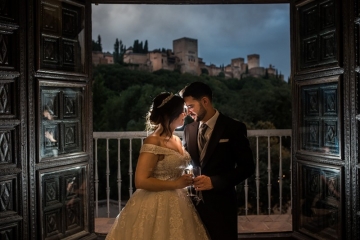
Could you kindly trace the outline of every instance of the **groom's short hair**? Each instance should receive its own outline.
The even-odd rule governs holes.
[[[194,82],[188,85],[180,91],[180,94],[182,98],[188,97],[192,97],[196,99],[196,100],[200,100],[203,97],[208,97],[211,102],[212,100],[212,91],[210,87],[206,84],[202,82]]]

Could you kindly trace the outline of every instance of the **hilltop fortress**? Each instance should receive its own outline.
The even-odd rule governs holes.
[[[260,67],[260,56],[257,54],[247,55],[247,63],[245,63],[244,58],[239,58],[231,59],[231,63],[226,66],[217,66],[213,64],[206,65],[202,58],[198,58],[198,43],[197,39],[188,38],[184,37],[179,39],[173,40],[173,50],[169,49],[165,51],[156,50],[146,53],[134,53],[132,47],[127,49],[123,57],[123,62],[130,64],[130,68],[149,71],[152,72],[162,69],[171,70],[178,70],[182,73],[188,73],[196,75],[200,75],[202,73],[206,73],[210,76],[219,76],[222,72],[226,78],[233,78],[240,79],[247,76],[262,77],[266,75],[266,71],[269,76],[273,76],[277,75],[277,71],[271,64],[268,68]],[[279,78],[283,79],[283,75],[278,75]]]

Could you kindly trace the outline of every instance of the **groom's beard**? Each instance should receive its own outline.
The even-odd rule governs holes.
[[[200,102],[200,108],[195,120],[195,121],[199,122],[203,120],[207,113],[207,111]]]

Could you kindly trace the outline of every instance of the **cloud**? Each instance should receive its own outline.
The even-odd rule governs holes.
[[[199,56],[208,64],[212,63],[217,65],[224,64],[230,64],[232,58],[242,57],[246,60],[249,54],[260,54],[260,65],[267,68],[269,64],[274,65],[279,71],[285,75],[285,80],[290,74],[290,11],[289,4],[252,4],[176,5],[116,4],[118,5],[102,4],[92,6],[92,32],[94,41],[101,34],[103,50],[113,52],[113,48],[116,38],[120,40],[128,47],[133,45],[134,40],[148,41],[149,50],[161,48],[172,49],[172,41],[179,38],[186,37],[198,39]]]

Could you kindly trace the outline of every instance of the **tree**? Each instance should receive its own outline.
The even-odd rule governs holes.
[[[149,41],[145,40],[144,48],[143,51],[144,53],[148,53],[148,42]]]
[[[208,69],[204,68],[201,68],[201,74],[205,75],[209,75],[209,73]]]
[[[98,51],[101,51],[102,53],[102,46],[101,41],[101,37],[102,36],[98,35],[97,46],[98,44]]]
[[[126,46],[122,44],[122,42],[120,39],[120,58],[122,63],[123,61],[123,57],[126,51]]]
[[[104,112],[103,112],[106,107],[106,105],[107,101],[113,97],[113,92],[106,87],[105,84],[104,78],[102,74],[98,74],[94,79],[93,86],[93,98],[97,100],[93,102],[93,113],[94,125],[94,129],[100,131],[104,129],[104,125],[107,125],[107,121],[108,121],[104,116]]]
[[[133,53],[139,53],[139,40],[135,40],[133,46]]]
[[[136,53],[147,53],[148,51],[148,44],[146,39],[145,44],[145,45],[144,47],[142,40],[140,43],[139,40],[135,40],[133,46],[133,52]]]
[[[246,68],[245,73],[248,74],[249,72],[248,65],[246,65]]]
[[[265,70],[265,74],[264,78],[267,79],[269,78],[268,69]]]
[[[218,75],[219,78],[225,78],[225,75],[223,71],[221,71]]]
[[[138,51],[139,53],[143,53],[143,43],[142,40],[139,44],[139,50]]]
[[[92,41],[92,51],[98,51],[97,48],[97,44],[93,39]]]
[[[92,41],[92,51],[102,51],[101,46],[98,44],[99,43],[93,40]]]
[[[114,59],[114,62],[118,62],[119,61],[120,51],[120,43],[118,39],[117,37],[114,45],[114,51],[113,55]]]
[[[114,58],[114,62],[117,63],[121,63],[119,64],[123,63],[123,56],[126,50],[122,43],[122,40],[119,41],[117,37],[114,45],[114,55],[113,53]]]

